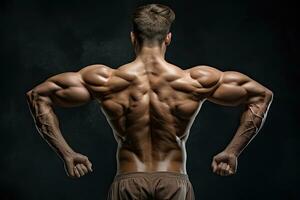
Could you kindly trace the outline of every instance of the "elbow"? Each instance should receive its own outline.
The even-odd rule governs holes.
[[[32,99],[33,93],[33,90],[29,90],[31,91],[27,91],[25,95],[26,97],[26,99],[29,103]]]
[[[29,104],[32,104],[34,102],[40,104],[46,104],[51,105],[52,102],[49,96],[43,95],[41,95],[39,91],[38,92],[35,88],[33,89],[32,89],[27,92],[26,93],[26,99]]]
[[[266,89],[265,93],[265,97],[268,102],[271,103],[273,99],[274,94],[273,93],[271,90],[267,89]]]
[[[30,90],[26,92],[26,96],[27,98],[31,96],[33,91],[34,90]]]
[[[26,98],[27,102],[31,103],[32,102],[41,99],[39,97],[40,95],[33,89],[32,89],[27,92],[26,93],[25,97],[26,95]]]

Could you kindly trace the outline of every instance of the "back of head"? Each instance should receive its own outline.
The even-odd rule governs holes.
[[[172,22],[175,20],[175,14],[172,9],[167,6],[159,4],[147,4],[149,5],[144,5],[137,8],[134,12],[132,21],[133,23],[133,31],[139,44],[143,44],[146,43],[151,44],[162,43],[168,33],[169,33]]]

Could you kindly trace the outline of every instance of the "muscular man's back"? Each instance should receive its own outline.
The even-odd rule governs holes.
[[[162,60],[154,60],[146,62],[135,61],[115,69],[106,68],[106,72],[108,76],[107,83],[111,88],[101,95],[100,100],[101,107],[114,131],[114,135],[118,143],[117,159],[118,161],[118,172],[141,171],[174,171],[186,173],[185,163],[186,159],[185,143],[188,137],[190,128],[193,120],[198,110],[200,103],[199,99],[193,94],[191,88],[193,80],[190,76],[189,71],[185,71],[174,65],[168,63]],[[97,66],[94,70],[88,73],[97,73]],[[92,88],[95,93],[97,97],[97,88]],[[91,74],[85,76],[92,76]]]
[[[136,57],[134,61],[115,69],[100,64],[88,66],[76,72],[67,72],[51,77],[27,92],[27,100],[38,131],[41,135],[63,160],[68,176],[78,178],[92,171],[92,164],[87,157],[74,151],[65,140],[59,127],[59,121],[54,111],[55,106],[69,107],[81,105],[95,99],[100,103],[101,108],[113,130],[113,133],[118,144],[117,157],[117,173],[110,188],[108,199],[151,199],[194,200],[193,190],[186,171],[186,151],[185,146],[191,126],[202,104],[206,99],[218,104],[229,106],[245,105],[245,109],[242,114],[239,127],[231,141],[225,149],[213,158],[211,167],[215,173],[224,176],[235,174],[237,167],[237,158],[258,132],[262,126],[267,114],[273,95],[271,91],[242,73],[231,71],[224,72],[208,66],[197,66],[184,70],[167,62],[165,58],[166,47],[170,44],[172,35],[169,31],[171,24],[175,18],[175,14],[169,7],[158,4],[152,4],[138,7],[133,16],[133,30],[130,34]]]
[[[113,130],[114,135],[118,143],[117,160],[117,173],[134,172],[171,171],[186,174],[186,154],[185,145],[192,123],[202,104],[206,99],[221,105],[233,106],[244,104],[246,108],[242,116],[240,126],[231,142],[224,151],[226,155],[220,154],[218,161],[213,161],[212,166],[216,173],[233,173],[236,169],[236,158],[257,133],[262,125],[269,107],[272,100],[272,92],[247,76],[234,71],[222,72],[209,66],[198,66],[185,70],[168,63],[164,59],[158,58],[152,59],[151,56],[146,59],[137,58],[132,62],[115,69],[102,65],[90,65],[77,72],[68,72],[53,76],[27,93],[28,101],[39,132],[62,158],[66,162],[69,175],[74,176],[76,172],[71,168],[81,156],[74,153],[62,136],[59,127],[58,120],[53,110],[54,105],[66,107],[81,105],[93,99],[97,99]],[[88,167],[92,166],[85,156],[84,161]],[[231,163],[230,165],[218,165],[216,164]]]

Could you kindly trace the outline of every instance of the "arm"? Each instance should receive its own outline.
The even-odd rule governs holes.
[[[72,107],[81,105],[90,101],[93,99],[87,87],[85,80],[87,76],[88,82],[91,78],[91,70],[99,69],[99,67],[92,66],[94,67],[87,67],[78,72],[70,72],[57,75],[48,79],[28,92],[27,93],[27,100],[38,131],[42,137],[54,150],[64,162],[68,176],[73,177],[80,177],[92,170],[92,165],[86,156],[80,154],[73,151],[73,149],[67,144],[60,131],[58,118],[55,114],[53,109],[55,106],[68,107]]]
[[[199,74],[198,80],[201,85],[207,88],[206,94],[209,101],[222,105],[229,106],[244,105],[245,108],[241,117],[239,126],[233,138],[224,151],[220,153],[213,158],[212,167],[214,172],[220,175],[229,175],[236,172],[237,162],[237,158],[245,148],[257,134],[263,125],[267,115],[268,110],[272,101],[273,95],[271,91],[257,82],[245,75],[237,72],[230,71],[226,72],[222,72],[213,68],[208,67],[204,67]]]

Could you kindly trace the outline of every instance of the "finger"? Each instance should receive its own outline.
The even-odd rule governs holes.
[[[80,174],[80,176],[84,176],[85,174],[84,170],[82,169],[80,164],[77,164],[76,167],[78,170]]]
[[[89,171],[92,172],[93,171],[92,167],[92,163],[88,160],[87,159],[85,163]]]
[[[69,176],[74,177],[74,171],[73,170],[74,166],[72,162],[67,162],[66,164],[66,168]]]
[[[230,165],[227,165],[226,170],[227,171],[229,172],[230,168]]]
[[[216,172],[218,175],[221,175],[221,171],[222,163],[223,162],[219,163],[217,167]]]
[[[225,171],[227,171],[227,169],[229,165],[226,163],[225,162],[222,166],[222,169]]]
[[[76,177],[80,178],[80,174],[76,166],[74,166],[74,172],[76,176]]]
[[[213,170],[214,174],[215,173],[217,168],[217,164],[215,160],[212,161],[212,166],[211,166]]]
[[[228,163],[222,163],[221,168],[222,170],[226,170],[227,164]]]
[[[219,168],[220,164],[221,163],[219,163],[216,168],[215,173],[219,175],[220,175],[220,166]]]
[[[86,175],[88,173],[88,169],[87,168],[84,164],[80,164],[81,168],[84,172]]]
[[[229,174],[229,170],[230,166],[227,164],[223,165],[223,166],[222,170],[223,168],[223,172],[224,176],[228,176]]]
[[[223,175],[223,164],[225,163],[220,163],[219,169],[220,167],[219,172],[219,173],[222,177]]]
[[[224,176],[225,175],[224,170],[225,168],[226,170],[226,163],[222,163],[220,167],[220,172],[221,176]]]
[[[230,165],[228,164],[227,163],[225,168],[224,171],[225,176],[231,175],[230,174]]]
[[[226,163],[225,162],[222,166],[222,172],[223,176],[227,176],[229,174],[228,170],[226,170],[229,165]]]

